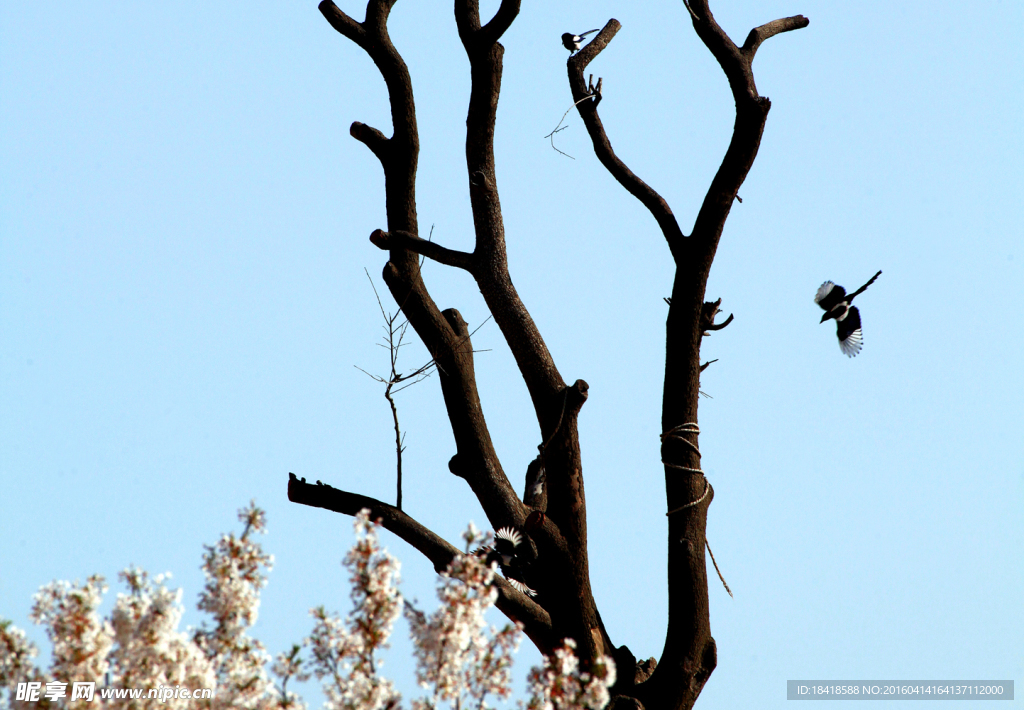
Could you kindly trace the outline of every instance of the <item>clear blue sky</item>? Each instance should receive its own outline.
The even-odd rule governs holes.
[[[270,514],[266,547],[277,556],[256,632],[274,654],[310,631],[309,607],[348,608],[339,561],[351,538],[350,519],[286,502],[288,471],[391,501],[394,485],[390,415],[380,387],[352,366],[383,372],[380,317],[364,268],[378,281],[385,258],[366,238],[385,223],[382,172],[370,152],[347,135],[353,119],[391,131],[384,84],[369,59],[325,22],[313,3],[18,3],[0,7],[0,612],[41,639],[27,618],[33,592],[51,579],[115,574],[130,563],[175,574],[196,625],[201,546],[236,525],[233,512],[254,497]],[[716,490],[707,535],[736,599],[712,582],[711,613],[720,662],[700,700],[701,708],[783,707],[787,679],[1011,679],[1024,681],[1024,384],[1019,306],[1024,300],[1024,97],[1023,5],[1013,2],[876,4],[775,0],[712,4],[719,22],[740,43],[752,27],[778,17],[805,13],[811,25],[763,44],[754,66],[759,91],[774,102],[759,155],[726,227],[708,291],[736,321],[704,341],[705,371],[700,419],[705,466]],[[580,422],[588,500],[594,590],[612,638],[642,657],[661,654],[666,616],[663,470],[658,461],[664,326],[673,265],[654,220],[598,164],[576,114],[558,136],[559,156],[544,138],[571,103],[559,35],[620,20],[624,27],[589,70],[605,79],[601,114],[618,154],[669,201],[686,232],[729,139],[734,111],[725,78],[677,2],[528,3],[507,35],[496,148],[512,275],[565,377],[591,384]],[[391,35],[412,70],[422,144],[418,185],[420,225],[448,247],[471,249],[472,233],[463,147],[469,70],[448,5],[434,18],[426,3],[402,2],[392,12]],[[398,395],[407,440],[405,509],[453,542],[469,520],[487,524],[464,483],[446,471],[454,446],[436,379]],[[496,327],[490,322],[474,338],[481,395],[499,454],[517,486],[539,442],[526,391]],[[880,268],[885,272],[861,298],[865,350],[847,360],[811,298],[826,278],[854,289]],[[488,314],[469,276],[427,263],[425,278],[440,307],[457,307],[475,328]],[[434,587],[430,567],[401,541],[384,535],[404,563],[405,591],[425,604]],[[413,689],[402,641],[389,667],[407,693]],[[417,343],[402,358],[410,370],[427,359]],[[358,2],[341,7],[362,18]]]

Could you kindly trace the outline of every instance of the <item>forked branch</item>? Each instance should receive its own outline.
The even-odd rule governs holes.
[[[387,21],[394,0],[368,0],[364,22],[357,22],[343,12],[330,0],[325,0],[318,6],[332,27],[362,48],[374,62],[387,85],[394,133],[391,138],[361,123],[353,124],[352,133],[378,156],[385,174],[385,198],[388,221],[386,234],[401,234],[388,244],[389,258],[382,275],[395,300],[438,366],[445,401],[459,457],[465,463],[464,476],[472,485],[489,520],[494,527],[520,524],[525,516],[522,506],[503,472],[491,440],[481,406],[475,379],[472,350],[463,339],[469,334],[456,327],[462,319],[453,308],[442,313],[430,296],[422,280],[417,253],[406,247],[419,246],[415,189],[419,143],[411,79],[406,64],[388,36]],[[467,260],[459,253],[439,248],[429,254],[462,264]],[[507,17],[512,8],[511,4],[503,9],[502,17]]]
[[[752,61],[758,48],[763,41],[777,34],[805,27],[809,24],[809,19],[800,15],[772,21],[751,30],[742,48],[737,46],[716,22],[706,0],[690,0],[689,5],[697,34],[716,58],[727,77],[736,103],[736,119],[732,138],[721,165],[711,183],[693,227],[694,249],[702,276],[701,280],[705,283],[727,217],[756,156],[771,102],[758,94],[752,69]]]
[[[569,59],[567,65],[569,82],[574,102],[591,138],[596,156],[616,180],[648,209],[657,222],[669,245],[671,252],[679,258],[683,236],[675,217],[666,200],[656,191],[635,174],[615,153],[597,111],[597,103],[603,94],[600,88],[596,89],[584,81],[584,72],[589,64],[604,50],[622,26],[617,20],[611,19],[595,38]],[[592,96],[596,97],[594,101],[582,100]],[[599,87],[604,83],[599,79]]]
[[[807,25],[807,19],[799,16],[769,23],[752,31],[743,49],[735,45],[715,21],[706,0],[684,0],[696,32],[726,73],[736,104],[736,119],[729,147],[710,185],[689,237],[684,236],[667,202],[626,166],[613,150],[592,99],[593,91],[584,81],[584,69],[604,50],[621,25],[612,19],[599,34],[567,62],[572,97],[592,139],[596,156],[617,181],[646,206],[660,226],[677,266],[666,325],[666,357],[662,423],[665,433],[662,446],[669,522],[669,626],[661,659],[654,673],[629,693],[647,707],[691,708],[717,663],[716,644],[711,636],[704,551],[710,487],[702,471],[699,446],[698,407],[701,371],[700,350],[702,335],[726,327],[732,318],[716,325],[714,321],[720,302],[704,303],[707,281],[724,223],[757,154],[770,103],[757,92],[750,64],[758,47],[767,37]]]

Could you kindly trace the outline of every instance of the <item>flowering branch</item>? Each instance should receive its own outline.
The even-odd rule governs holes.
[[[290,501],[354,516],[364,508],[370,510],[370,518],[414,547],[433,563],[435,571],[442,573],[459,553],[458,549],[411,517],[394,507],[370,497],[337,489],[319,482],[312,484],[289,473],[288,497]],[[551,652],[557,643],[549,613],[538,604],[516,590],[504,579],[500,578],[495,581],[499,594],[495,606],[510,618],[523,624],[524,631],[542,652]]]

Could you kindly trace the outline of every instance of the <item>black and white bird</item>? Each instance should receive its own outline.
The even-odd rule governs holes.
[[[503,574],[512,587],[533,598],[537,593],[524,582],[523,575],[523,561],[520,548],[524,547],[522,535],[512,527],[503,527],[495,532],[495,541],[493,547],[485,547],[477,550],[473,553],[483,556],[487,564],[497,563]]]
[[[598,31],[598,29],[594,29],[578,35],[570,33],[564,33],[562,36],[562,40],[563,46],[571,52],[578,51],[581,47],[581,43],[586,36]]]
[[[546,470],[542,457],[538,456],[528,465],[523,500],[524,504],[536,510],[545,511],[547,507],[546,480]]]
[[[851,294],[847,294],[844,288],[831,281],[824,282],[819,288],[814,300],[825,312],[820,321],[822,323],[833,318],[837,325],[837,335],[842,352],[849,357],[855,357],[862,349],[863,339],[859,310],[850,304],[856,296],[865,291],[878,277],[883,271],[878,271],[869,281]]]

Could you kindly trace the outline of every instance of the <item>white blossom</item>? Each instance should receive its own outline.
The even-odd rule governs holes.
[[[304,662],[300,655],[303,646],[295,643],[288,653],[282,653],[277,656],[271,668],[271,672],[280,679],[280,685],[275,688],[276,696],[274,706],[280,710],[305,710],[307,706],[303,700],[295,693],[288,691],[287,686],[290,680],[294,679],[298,682],[304,682],[309,679],[310,674],[305,672],[302,667]]]
[[[546,658],[544,666],[532,668],[527,682],[531,697],[526,710],[602,710],[610,701],[609,689],[616,681],[614,660],[605,655],[595,660],[589,672],[581,671],[579,661],[575,653],[576,641],[567,638],[554,654]]]
[[[417,662],[417,679],[421,686],[434,689],[432,697],[415,703],[417,709],[436,708],[439,702],[447,702],[457,709],[468,700],[481,710],[487,707],[485,700],[489,694],[506,699],[511,693],[512,654],[518,649],[522,630],[516,625],[508,624],[500,631],[487,625],[483,614],[495,603],[497,591],[493,584],[495,570],[476,555],[457,555],[439,581],[437,592],[441,605],[430,617],[408,605],[406,614],[415,646],[414,651]],[[468,549],[482,542],[479,532],[471,524],[464,536]]]
[[[183,612],[181,602],[182,590],[169,591],[163,583],[167,575],[158,575],[150,582],[147,573],[137,568],[128,568],[118,575],[128,588],[128,594],[119,594],[111,618],[116,645],[111,654],[112,667],[111,684],[118,688],[158,689],[162,687],[212,688],[217,680],[211,662],[187,634],[177,629]],[[178,698],[133,700],[115,698],[110,700],[110,708],[166,707],[172,710],[204,706],[209,702]]]
[[[261,643],[247,634],[257,618],[260,594],[273,561],[253,538],[267,527],[264,512],[252,504],[238,513],[246,527],[240,536],[224,535],[216,545],[206,547],[202,567],[207,579],[198,607],[212,616],[212,625],[190,633],[180,631],[182,591],[165,587],[166,574],[153,577],[133,566],[118,575],[128,590],[118,595],[109,619],[100,618],[98,609],[106,588],[100,576],[89,577],[84,584],[56,581],[43,587],[35,597],[31,618],[46,629],[53,648],[50,668],[43,672],[32,663],[38,651],[13,624],[0,619],[0,706],[12,710],[85,710],[94,704],[68,697],[29,703],[17,700],[13,692],[20,681],[93,681],[115,689],[216,688],[213,700],[138,698],[93,699],[96,706],[122,710],[193,710],[306,710],[306,705],[287,684],[310,679],[298,644],[272,661]],[[457,555],[437,584],[439,607],[430,616],[405,604],[415,648],[417,682],[431,690],[430,696],[413,701],[411,710],[436,710],[440,704],[486,710],[488,697],[510,697],[512,657],[522,637],[521,626],[509,624],[498,630],[486,623],[485,614],[497,599],[496,568],[468,550],[493,541],[471,525],[464,535],[467,554]],[[313,610],[314,629],[304,643],[311,651],[310,671],[324,684],[325,710],[397,710],[401,698],[390,681],[380,676],[381,657],[404,602],[398,590],[399,564],[379,543],[376,526],[364,509],[355,518],[356,541],[342,562],[348,570],[353,609],[343,618],[320,607]],[[603,656],[582,672],[571,638],[530,674],[528,710],[603,710],[616,675],[611,659]],[[270,683],[268,673],[280,679],[277,687]]]
[[[258,620],[259,592],[268,582],[264,570],[272,569],[273,557],[264,553],[261,546],[249,536],[253,533],[264,533],[266,528],[265,513],[251,502],[249,506],[239,511],[239,520],[246,524],[242,535],[237,537],[233,534],[223,535],[215,546],[207,546],[202,567],[206,577],[206,585],[200,596],[198,608],[213,615],[214,627],[197,630],[193,638],[213,665],[218,680],[214,707],[252,709],[265,707],[271,700],[271,686],[267,676],[266,665],[270,659],[262,644],[245,632]]]
[[[44,586],[35,596],[30,618],[36,623],[45,626],[52,645],[52,661],[47,679],[65,682],[94,682],[101,683],[109,668],[108,654],[113,644],[113,628],[109,621],[102,619],[97,611],[107,588],[102,577],[95,575],[88,578],[84,584],[56,581]],[[85,707],[87,703],[81,701],[67,702],[67,708]]]
[[[16,627],[8,620],[0,620],[0,699],[2,699],[5,688],[10,694],[6,706],[0,703],[0,707],[18,707],[14,691],[19,682],[41,680],[41,673],[32,660],[38,655],[38,649],[28,640],[24,631]]]
[[[396,586],[399,580],[399,562],[380,546],[375,525],[369,518],[369,511],[364,509],[357,514],[354,524],[357,539],[342,563],[349,569],[353,609],[344,620],[320,607],[310,611],[316,621],[312,634],[306,642],[312,649],[314,673],[319,680],[328,679],[323,685],[327,710],[380,710],[396,706],[401,697],[390,682],[376,673],[381,660],[375,654],[384,649],[400,610],[402,600]]]

